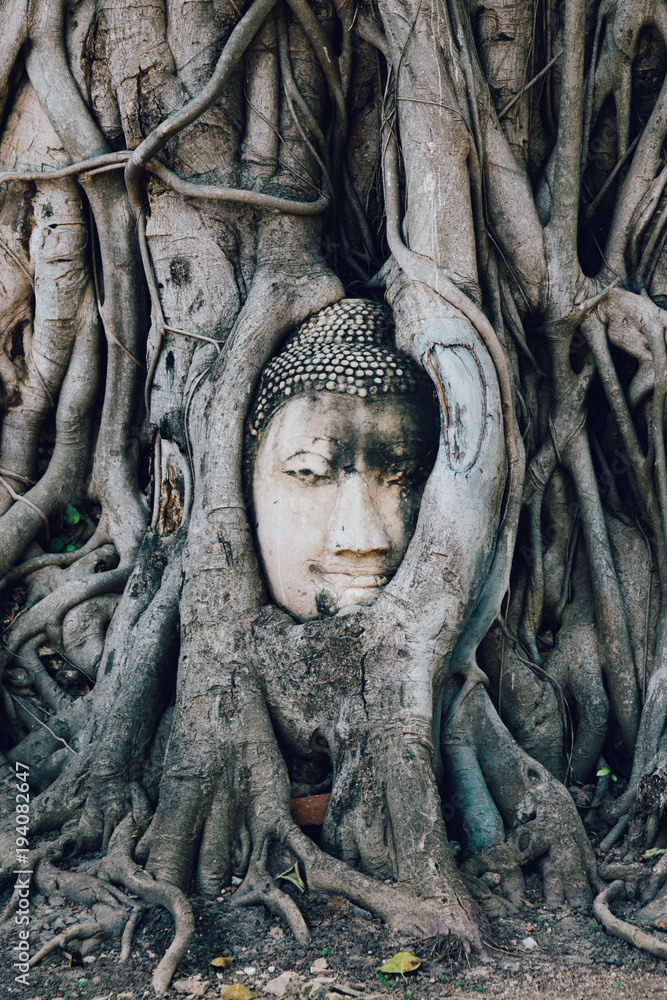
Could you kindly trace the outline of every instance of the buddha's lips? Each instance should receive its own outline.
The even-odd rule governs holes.
[[[335,592],[340,592],[350,589],[371,589],[385,586],[393,575],[394,571],[386,572],[380,574],[358,573],[339,573],[326,572],[314,566],[311,570],[328,586]]]

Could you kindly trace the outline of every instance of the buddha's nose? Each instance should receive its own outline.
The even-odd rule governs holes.
[[[339,487],[334,508],[328,524],[327,539],[329,550],[334,553],[352,552],[356,555],[374,552],[388,552],[391,545],[390,540],[385,531],[381,515],[365,476],[357,471],[344,475]]]

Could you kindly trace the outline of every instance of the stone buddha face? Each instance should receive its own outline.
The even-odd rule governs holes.
[[[376,334],[380,323],[385,321],[383,307],[346,299],[322,312],[334,333],[321,321],[310,320],[305,333],[266,369],[251,425],[255,438],[250,469],[255,530],[261,562],[273,601],[301,621],[331,615],[346,607],[371,604],[397,570],[414,531],[424,485],[435,459],[439,428],[429,385],[413,363]]]
[[[262,438],[255,461],[253,479],[253,499],[258,546],[267,582],[275,602],[301,621],[331,614],[350,605],[370,605],[395,573],[414,531],[423,487],[433,463],[436,440],[433,409],[413,396],[393,396],[372,400],[326,392],[300,396],[284,404],[271,419]]]

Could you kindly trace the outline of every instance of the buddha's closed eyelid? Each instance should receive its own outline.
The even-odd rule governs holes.
[[[332,472],[330,460],[321,454],[313,452],[298,452],[283,462],[280,468],[283,473],[304,483],[320,483],[328,480]]]
[[[395,456],[390,460],[382,463],[380,467],[383,472],[388,473],[392,473],[396,472],[400,473],[412,470],[418,467],[420,463],[420,459],[413,455],[403,455],[401,456]]]
[[[429,470],[424,463],[415,458],[411,458],[405,457],[380,469],[380,475],[383,480],[389,484],[420,483],[424,482],[428,477]]]

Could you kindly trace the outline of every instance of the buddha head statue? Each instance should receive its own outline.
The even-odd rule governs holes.
[[[431,383],[414,361],[394,348],[391,311],[376,302],[344,298],[305,321],[264,369],[246,427],[246,469],[252,501],[252,513],[260,559],[273,600],[300,621],[331,615],[346,607],[371,604],[396,571],[414,531],[424,485],[434,461],[440,427]]]

